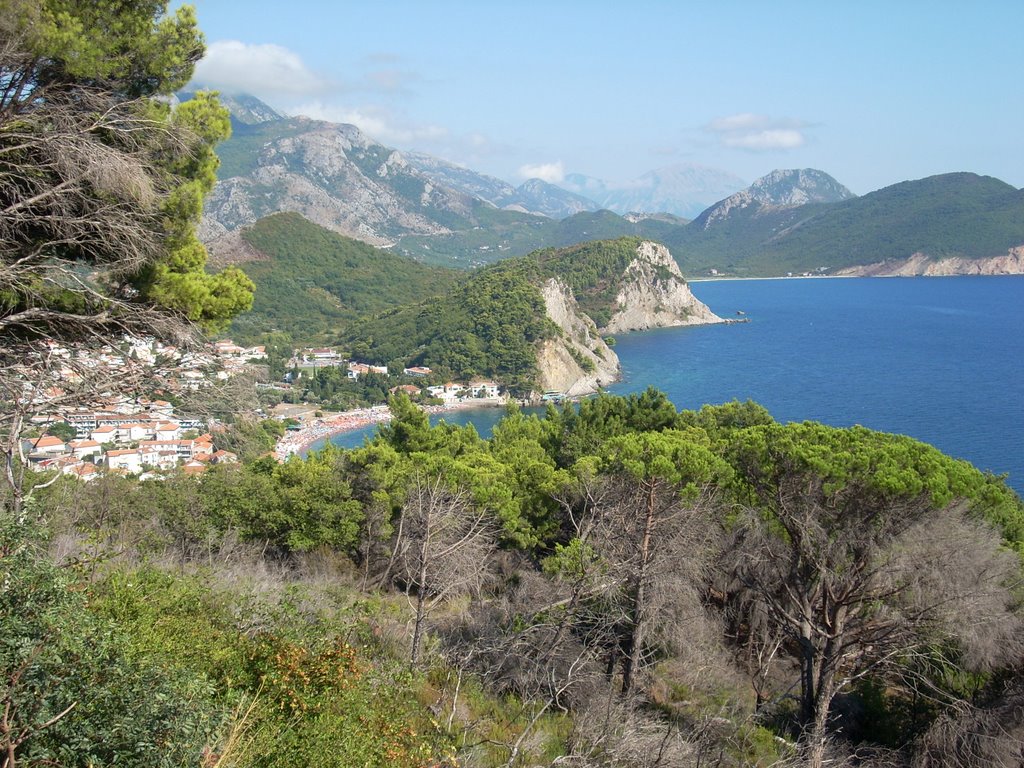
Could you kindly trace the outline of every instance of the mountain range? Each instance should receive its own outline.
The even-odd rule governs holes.
[[[516,188],[502,180],[423,153],[400,152],[374,141],[355,126],[282,115],[250,95],[222,95],[222,101],[232,113],[233,136],[217,148],[221,161],[218,184],[206,204],[200,235],[213,251],[230,260],[231,251],[240,247],[237,230],[277,211],[293,211],[333,231],[377,245],[389,246],[406,237],[445,237],[492,229],[502,232],[508,248],[499,250],[500,243],[486,243],[503,255],[523,255],[539,241],[532,231],[573,215],[608,209],[650,212],[699,211],[698,198],[706,204],[718,199],[721,191],[741,188],[742,182],[723,173],[697,167],[665,169],[620,187],[588,178],[587,184],[601,187],[600,202],[566,188],[585,176],[574,176],[561,186],[531,178]],[[494,260],[484,251],[460,253],[463,266]],[[429,249],[412,247],[409,254],[433,261]],[[625,226],[608,236],[635,234],[635,227]]]
[[[744,188],[747,184],[738,177],[720,170],[694,164],[678,164],[648,172],[634,180],[623,183],[613,183],[580,174],[570,174],[559,184],[563,188],[596,201],[600,207],[622,214],[633,212],[664,212],[687,218],[695,217],[711,204]]]
[[[905,182],[858,197],[825,172],[813,169],[776,170],[745,188],[737,177],[697,166],[677,166],[652,172],[628,185],[615,186],[588,176],[570,175],[558,186],[534,178],[518,186],[429,155],[400,152],[374,141],[355,126],[281,115],[252,96],[229,96],[224,99],[232,113],[233,137],[218,148],[221,161],[219,180],[206,205],[200,233],[217,262],[249,259],[242,230],[271,214],[288,210],[334,232],[391,249],[395,254],[431,264],[469,268],[548,247],[563,247],[590,240],[633,236],[665,243],[690,276],[724,275],[757,276],[793,273],[895,274],[1024,271],[1024,193],[999,180],[968,173],[954,173]],[[720,195],[691,221],[667,211],[695,211],[698,198],[686,198],[699,188],[701,195]]]
[[[946,259],[961,259],[961,266],[942,273],[1018,273],[1024,265],[1016,253],[1024,243],[1024,192],[997,179],[969,173],[952,173],[899,183],[856,198],[827,174],[807,170],[776,172],[754,183],[751,189],[718,203],[685,227],[676,228],[661,240],[670,247],[687,274],[703,274],[710,270],[738,276],[784,275],[809,272],[835,274],[926,274]],[[908,262],[918,265],[908,272]]]

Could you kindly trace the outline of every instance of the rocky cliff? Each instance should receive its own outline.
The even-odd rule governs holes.
[[[662,327],[716,323],[723,321],[693,295],[674,258],[665,246],[647,241],[638,246],[636,259],[625,269],[616,301],[617,308],[603,331],[607,333],[618,333]]]
[[[576,298],[567,285],[557,278],[549,278],[542,288],[548,318],[562,331],[557,337],[543,341],[538,350],[537,364],[541,389],[559,391],[571,396],[594,392],[618,378],[620,369],[618,357],[604,341],[602,334],[627,332],[652,328],[725,322],[693,295],[668,249],[656,243],[645,241],[636,246],[635,255],[617,279],[618,289],[611,318],[604,328],[598,329],[594,321],[581,310]]]
[[[592,319],[580,311],[578,304],[569,287],[556,278],[551,278],[542,287],[547,316],[560,330],[559,336],[541,342],[537,355],[538,380],[541,390],[553,390],[573,396],[591,393],[612,382],[618,377],[620,369],[618,357],[604,341]]]
[[[848,276],[941,276],[964,275],[1017,275],[1024,274],[1024,245],[1008,249],[1006,254],[985,258],[971,258],[957,257],[935,258],[919,252],[905,259],[885,261],[838,270],[837,274]]]

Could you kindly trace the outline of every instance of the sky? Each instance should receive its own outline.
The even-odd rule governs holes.
[[[930,0],[705,1],[503,0],[323,0],[193,0],[208,51],[197,67],[194,84],[256,95],[280,112],[355,124],[380,143],[404,150],[420,150],[515,183],[534,176],[556,183],[574,172],[622,184],[648,171],[677,164],[697,164],[727,171],[749,182],[777,168],[818,168],[860,195],[900,181],[955,171],[972,171],[1024,187],[1024,82],[1019,43],[1024,24],[1023,0]]]

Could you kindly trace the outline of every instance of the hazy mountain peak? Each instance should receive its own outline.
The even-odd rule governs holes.
[[[567,175],[560,186],[574,193],[592,198],[605,208],[619,213],[640,212],[664,212],[689,218],[698,214],[714,201],[743,188],[745,182],[738,177],[722,170],[690,163],[680,163],[649,171],[637,178],[626,182],[614,183],[576,173]]]
[[[281,114],[259,99],[249,94],[228,94],[222,92],[219,97],[220,103],[228,109],[234,121],[247,125],[256,125],[277,120],[285,119],[286,116]]]
[[[542,213],[553,218],[565,218],[583,212],[600,210],[600,205],[590,198],[574,193],[538,178],[532,178],[520,185],[516,190],[518,203],[529,211]]]

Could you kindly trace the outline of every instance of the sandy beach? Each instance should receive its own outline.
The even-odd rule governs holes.
[[[302,425],[301,429],[289,432],[277,442],[275,453],[279,461],[283,461],[292,455],[301,455],[307,452],[312,445],[319,441],[341,433],[361,429],[371,425],[391,421],[392,415],[387,405],[381,405],[368,408],[355,409],[318,418]],[[421,410],[431,414],[471,408],[488,407],[501,407],[505,405],[505,399],[484,399],[464,399],[441,405],[420,406]]]

